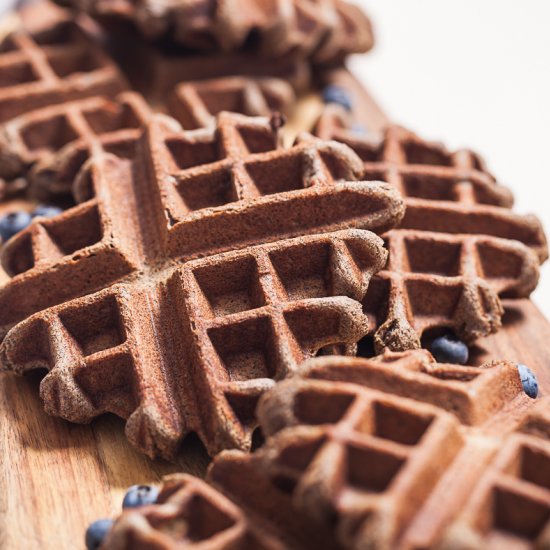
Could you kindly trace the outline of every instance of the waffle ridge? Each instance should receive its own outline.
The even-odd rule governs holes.
[[[406,214],[400,226],[384,236],[391,255],[387,269],[379,274],[371,286],[364,305],[371,322],[376,350],[390,349],[396,351],[419,347],[422,334],[435,330],[453,329],[463,340],[470,341],[498,330],[503,312],[499,297],[527,297],[536,286],[539,275],[538,264],[548,258],[547,244],[540,222],[533,216],[520,216],[511,210],[513,199],[508,189],[496,182],[479,156],[468,150],[451,152],[439,144],[424,141],[411,132],[396,126],[389,127],[382,137],[359,135],[349,129],[345,114],[337,106],[327,106],[317,125],[316,135],[348,144],[364,161],[363,179],[379,178],[396,187],[403,195],[406,205]]]
[[[137,4],[129,1],[113,2],[98,0],[62,0],[62,4],[74,6],[102,19],[131,21],[148,39],[178,44],[188,49],[203,52],[230,52],[251,49],[260,57],[273,58],[290,54],[309,58],[318,62],[333,62],[339,60],[348,53],[364,52],[372,48],[373,40],[370,22],[360,9],[341,0],[317,0],[313,2],[302,0],[260,2],[256,0],[248,0],[244,2],[226,1],[214,5],[211,1],[184,1],[159,3],[155,0],[149,0]]]
[[[31,29],[21,26],[3,38],[0,43],[0,123],[9,119],[38,108],[95,95],[114,95],[124,90],[127,85],[125,79],[94,39],[66,14],[57,13],[54,19],[48,18],[42,26],[39,21],[35,21],[35,28]]]
[[[252,454],[226,450],[212,462],[206,480],[219,507],[229,500],[245,518],[268,522],[264,531],[274,534],[283,547],[308,549],[320,546],[309,534],[316,533],[325,548],[447,548],[496,549],[510,546],[543,547],[547,543],[550,502],[546,472],[550,457],[549,398],[530,400],[523,392],[515,363],[497,360],[478,368],[439,364],[423,349],[397,353],[388,352],[374,359],[329,356],[310,360],[289,378],[280,382],[261,398],[257,413],[267,442]],[[105,545],[108,550],[130,548],[124,541],[141,541],[146,532],[150,542],[163,540],[164,548],[176,548],[176,538],[162,538],[153,523],[143,523],[140,510],[121,515]],[[149,518],[155,513],[179,513],[162,502],[144,512]],[[229,548],[223,536],[206,538],[213,548]],[[200,529],[201,518],[187,530]]]
[[[320,349],[337,343],[349,350],[367,331],[360,305],[372,274],[383,267],[386,257],[380,239],[368,230],[384,231],[402,218],[404,206],[396,193],[384,184],[354,181],[360,162],[347,147],[305,136],[291,149],[279,148],[276,129],[270,119],[220,113],[216,127],[182,132],[173,120],[155,115],[136,144],[136,156],[131,160],[104,153],[86,164],[73,188],[78,205],[53,219],[40,219],[7,243],[2,253],[3,266],[13,278],[0,292],[1,323],[4,340],[0,352],[3,366],[20,372],[41,366],[51,371],[41,383],[41,393],[49,413],[83,423],[106,411],[128,418],[127,433],[132,442],[150,455],[173,456],[186,433],[196,431],[211,454],[227,447],[247,448],[254,425],[253,408],[260,393]],[[316,325],[314,334],[305,327]]]
[[[185,129],[194,129],[213,125],[217,114],[223,111],[229,111],[243,114],[249,116],[268,116],[274,112],[284,112],[292,105],[295,99],[294,93],[289,84],[282,79],[272,78],[259,78],[236,76],[199,81],[183,82],[176,86],[173,93],[169,99],[169,106],[170,114],[176,118]]]
[[[142,125],[146,123],[151,115],[150,109],[140,95],[133,92],[124,92],[111,99],[98,96],[38,109],[14,118],[3,124],[0,142],[0,156],[11,159],[8,165],[11,169],[4,172],[6,178],[25,175],[30,183],[32,195],[45,199],[70,194],[72,185],[80,169],[89,158],[101,151],[112,152],[119,156],[131,157],[133,147],[140,134]]]

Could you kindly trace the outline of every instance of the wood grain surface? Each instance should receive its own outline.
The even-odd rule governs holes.
[[[41,374],[37,373],[23,378],[9,373],[0,373],[0,550],[18,549],[71,550],[84,548],[84,532],[90,522],[101,517],[114,517],[119,513],[124,492],[133,483],[156,483],[164,475],[178,470],[200,475],[204,473],[208,459],[200,443],[192,438],[186,440],[177,464],[150,460],[131,448],[124,435],[124,422],[113,416],[105,416],[86,426],[72,424],[45,414],[38,393]],[[491,359],[504,358],[524,363],[537,373],[542,394],[550,392],[550,325],[530,300],[505,301],[504,328],[500,333],[480,341],[472,350],[472,365]],[[361,121],[371,130],[378,130],[387,120],[371,99],[348,73],[332,74],[337,80],[343,77],[362,99]],[[289,121],[289,135],[294,136],[301,129],[308,128],[318,113],[320,102],[318,96],[310,95],[301,99],[296,113]]]

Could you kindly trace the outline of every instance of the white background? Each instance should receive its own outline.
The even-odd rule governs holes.
[[[550,230],[550,0],[354,0],[372,17],[376,35],[375,49],[368,55],[355,57],[350,64],[392,119],[414,130],[424,137],[444,141],[450,148],[469,147],[483,154],[496,178],[511,188],[516,198],[516,209],[522,213],[532,212],[538,215],[549,232]],[[550,260],[541,270],[541,282],[532,297],[550,320]]]
[[[450,147],[471,147],[484,155],[493,173],[514,191],[517,211],[536,213],[550,231],[550,154],[550,0],[369,0],[354,0],[370,14],[375,26],[377,46],[369,55],[353,57],[351,67],[367,85],[393,120],[409,127],[427,138],[444,141]],[[541,283],[532,297],[550,320],[550,268],[546,265],[542,269]],[[12,0],[0,0],[0,12],[7,10]]]

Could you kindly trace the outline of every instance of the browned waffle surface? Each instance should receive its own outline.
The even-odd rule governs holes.
[[[548,545],[550,440],[549,403],[547,398],[531,399],[524,394],[515,363],[495,362],[476,368],[436,364],[427,352],[419,350],[400,354],[389,353],[374,360],[339,357],[318,358],[307,363],[291,378],[279,383],[261,399],[258,414],[267,442],[254,453],[224,452],[214,460],[207,477],[210,489],[200,482],[201,489],[210,491],[212,510],[219,512],[230,505],[241,526],[264,525],[263,534],[274,533],[276,542],[295,548],[393,548],[398,549],[453,548],[483,549],[544,548]],[[212,544],[212,548],[227,548],[236,535],[235,520],[206,533],[204,516],[193,515],[188,483],[200,483],[183,478],[168,481],[163,494],[179,494],[174,500],[186,506],[168,506],[165,497],[155,506],[122,514],[106,544],[106,548],[130,548],[129,541],[164,543],[158,548],[176,548],[179,540]],[[167,530],[157,518],[170,518],[171,524],[186,525],[182,538]],[[193,541],[189,533],[201,531],[200,539]]]
[[[341,0],[291,1],[271,0],[265,3],[256,0],[213,2],[209,0],[193,1],[163,2],[148,0],[138,3],[124,0],[115,2],[102,0],[62,0],[62,4],[75,6],[103,19],[129,21],[136,25],[143,34],[150,39],[174,42],[193,50],[210,52],[249,49],[264,57],[270,58],[293,52],[322,61],[334,61],[349,53],[365,52],[372,47],[373,39],[369,21],[359,8]]]
[[[41,107],[100,94],[113,95],[123,90],[126,85],[124,78],[93,37],[67,15],[60,11],[53,12],[42,4],[34,9],[34,16],[31,21],[21,25],[0,40],[0,122]],[[41,17],[41,9],[45,10],[44,17]]]
[[[183,82],[241,76],[257,78],[278,78],[286,81],[297,91],[307,90],[311,82],[311,63],[293,52],[268,60],[259,56],[253,51],[244,51],[205,53],[192,52],[165,47],[161,44],[152,44],[144,40],[132,27],[115,25],[109,28],[110,51],[129,79],[134,89],[157,102],[163,102],[177,84]],[[127,47],[128,42],[132,44],[132,49]]]
[[[370,317],[377,350],[387,348],[398,350],[419,346],[420,338],[434,329],[451,329],[468,341],[493,332],[500,327],[502,310],[498,296],[527,297],[535,287],[539,277],[538,264],[548,256],[546,239],[539,221],[533,216],[521,216],[511,211],[512,197],[508,189],[497,183],[478,155],[466,150],[451,152],[439,144],[427,142],[403,128],[392,126],[380,137],[369,137],[350,130],[346,124],[346,115],[336,106],[328,106],[317,125],[317,134],[326,138],[331,137],[350,146],[364,161],[363,179],[379,178],[396,187],[403,195],[407,208],[405,217],[400,227],[385,236],[390,255],[388,266],[375,280],[365,301],[365,310]]]
[[[244,114],[250,116],[266,116],[274,112],[284,112],[289,110],[295,101],[295,95],[290,85],[283,79],[269,78],[235,77],[222,78],[191,82],[183,82],[177,85],[168,103],[170,114],[176,118],[186,130],[210,126],[215,123],[215,116],[222,111],[229,111]]]
[[[172,455],[187,432],[196,431],[212,454],[226,447],[248,447],[254,425],[253,408],[260,393],[320,349],[337,343],[349,351],[367,330],[360,304],[372,275],[382,268],[387,258],[380,239],[367,230],[384,231],[400,221],[404,207],[396,192],[381,183],[355,181],[362,164],[349,148],[308,137],[289,149],[278,147],[277,131],[270,119],[221,113],[216,127],[184,132],[170,119],[154,116],[138,141],[134,159],[100,155],[82,170],[74,190],[79,204],[56,218],[39,220],[8,242],[3,252],[3,265],[13,278],[0,292],[0,323],[5,339],[0,350],[3,366],[20,372],[43,366],[50,371],[40,389],[48,412],[82,423],[106,411],[126,417],[129,440],[149,454]]]
[[[91,156],[100,152],[111,152],[117,156],[131,157],[142,127],[151,116],[151,110],[143,98],[135,92],[124,92],[113,98],[94,97],[36,109],[5,122],[0,128],[0,176],[6,179],[5,192],[13,194],[21,185],[21,176],[25,176],[31,187],[30,191],[33,196],[46,200],[70,193],[71,187],[81,167]],[[188,130],[215,125],[215,117],[222,111],[231,111],[251,115],[268,115],[273,112],[289,110],[295,98],[291,87],[281,79],[259,79],[240,77],[230,77],[211,80],[182,83],[176,87],[168,103],[168,109]]]
[[[141,127],[149,118],[150,110],[140,96],[132,92],[124,92],[112,99],[104,97],[94,97],[41,108],[16,117],[4,123],[0,135],[0,158],[5,159],[0,168],[0,175],[11,179],[26,173],[34,194],[40,197],[48,197],[68,193],[81,167],[92,155],[102,151],[114,153],[118,156],[132,157],[134,144],[141,132]]]

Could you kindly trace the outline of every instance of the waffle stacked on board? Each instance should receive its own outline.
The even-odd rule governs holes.
[[[204,481],[183,473],[167,479],[156,501],[124,512],[116,522],[93,525],[87,533],[88,547],[119,548],[518,548],[550,545],[550,459],[549,402],[538,394],[536,375],[527,367],[499,357],[481,366],[466,366],[468,345],[501,329],[504,298],[526,298],[535,287],[548,248],[539,220],[513,212],[511,193],[494,179],[477,153],[449,150],[384,121],[365,91],[342,65],[347,54],[366,52],[373,42],[369,21],[357,7],[339,0],[247,2],[70,0],[65,10],[43,1],[20,11],[0,40],[0,225],[3,284],[0,288],[0,368],[18,373],[46,369],[39,391],[47,413],[81,424],[107,412],[124,418],[129,442],[150,457],[177,458],[190,432],[196,434],[214,460]]]

